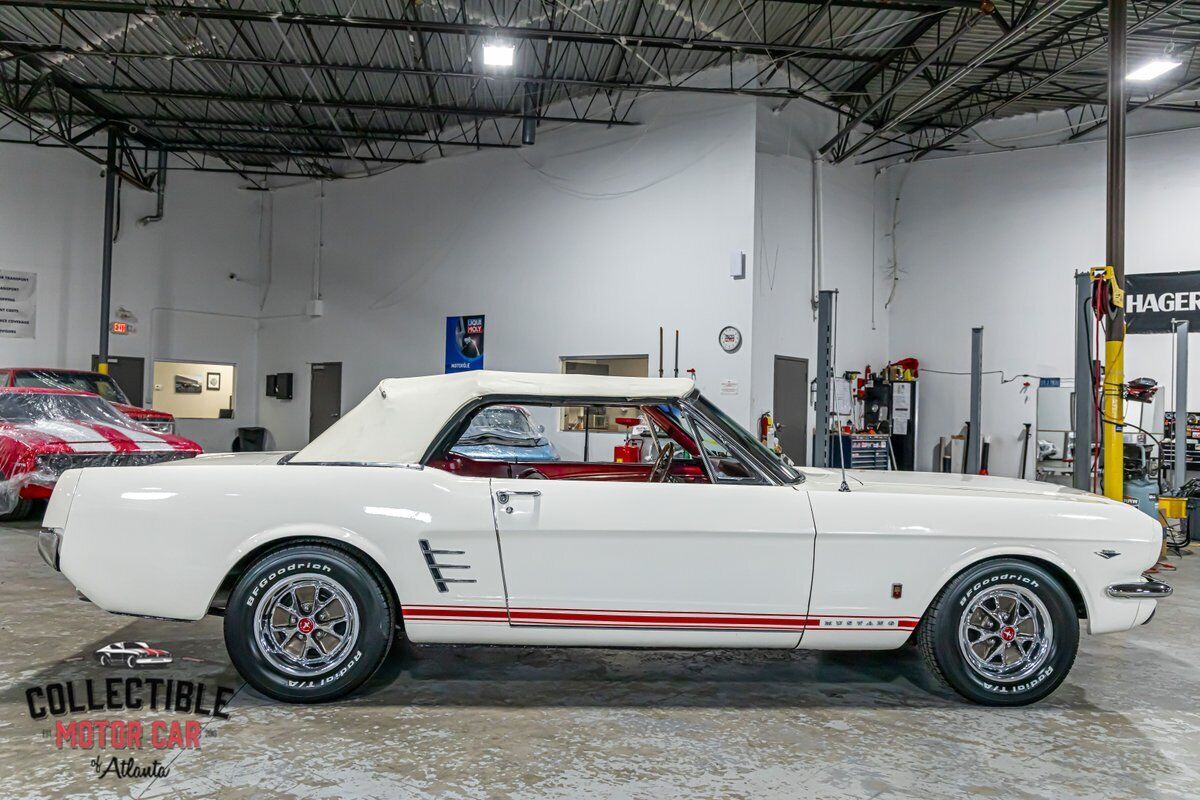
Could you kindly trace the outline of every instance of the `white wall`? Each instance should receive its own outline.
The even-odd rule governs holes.
[[[761,103],[758,116],[756,174],[756,245],[754,323],[754,417],[773,408],[774,355],[808,358],[810,379],[816,375],[816,322],[812,304],[813,270],[813,158],[816,148],[837,130],[833,114],[798,103],[777,114]],[[882,304],[886,298],[881,270],[876,263],[874,221],[875,171],[867,167],[821,167],[822,245],[821,289],[838,289],[837,372],[881,368],[887,360],[889,320]],[[808,441],[815,423],[810,410]]]
[[[969,367],[971,326],[985,326],[984,369],[1070,378],[1073,371],[1073,272],[1104,263],[1105,150],[1099,143],[924,161],[890,170],[886,181],[900,196],[898,247],[902,277],[890,318],[892,356],[916,355],[922,363],[920,467],[927,468],[938,436],[958,432],[967,416],[968,377],[935,374],[927,370],[966,371]],[[1186,131],[1132,139],[1128,144],[1126,265],[1129,273],[1200,269],[1200,254],[1192,237],[1200,196],[1200,131]],[[991,474],[1017,475],[1022,423],[1036,421],[1035,388],[1022,393],[1022,379],[1001,385],[999,374],[985,377],[983,433],[992,437]],[[1173,396],[1170,336],[1129,336],[1126,348],[1126,377],[1152,376]],[[1189,393],[1200,407],[1200,361],[1192,353]]]
[[[232,271],[255,278],[258,267],[259,196],[236,188],[238,183],[222,175],[171,172],[165,221],[142,227],[135,220],[154,211],[155,196],[126,186],[122,192],[120,237],[114,246],[112,311],[124,306],[136,316],[135,333],[111,337],[110,353],[144,358],[147,362],[146,391],[150,393],[150,366],[155,357],[235,363],[249,375],[256,373],[257,288],[225,277]],[[98,343],[104,184],[99,166],[69,151],[0,143],[0,268],[35,272],[38,277],[36,338],[29,340],[0,339],[0,365],[87,368]],[[207,450],[227,450],[237,426],[255,424],[254,381],[248,381],[239,393],[236,420],[181,421],[178,432],[199,441]]]
[[[343,361],[343,407],[350,408],[383,377],[442,373],[446,316],[485,313],[487,368],[558,372],[560,355],[649,354],[656,374],[659,325],[667,328],[667,370],[673,330],[681,330],[681,369],[696,368],[700,387],[739,419],[750,424],[753,274],[738,282],[729,277],[730,253],[741,249],[754,264],[755,103],[744,99],[712,99],[671,95],[639,101],[640,127],[617,129],[577,126],[540,134],[536,148],[471,154],[366,179],[331,183],[325,189],[321,290],[326,316],[314,319],[297,316],[311,295],[319,186],[312,184],[274,191],[273,275],[260,335],[258,396],[263,394],[262,373],[295,372],[295,400],[260,398],[260,419],[282,447],[300,447],[307,441],[310,362]],[[719,349],[717,334],[728,323],[740,327],[746,340],[740,353],[728,355]],[[738,395],[720,395],[719,386],[725,380],[737,381]]]

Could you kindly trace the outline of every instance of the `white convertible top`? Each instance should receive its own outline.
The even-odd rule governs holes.
[[[691,378],[640,378],[542,373],[519,373],[480,370],[443,375],[385,379],[353,409],[292,458],[293,463],[306,462],[415,463],[420,461],[434,439],[454,414],[467,403],[490,396],[519,396],[603,399],[672,399],[684,397],[694,389]]]

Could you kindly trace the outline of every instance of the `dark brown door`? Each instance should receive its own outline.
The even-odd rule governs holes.
[[[341,410],[341,384],[342,362],[326,362],[311,364],[310,409],[309,441],[318,436],[340,418]]]
[[[773,417],[781,449],[794,463],[802,465],[807,463],[808,430],[808,359],[775,355],[774,363]]]
[[[109,355],[108,360],[108,373],[123,391],[127,397],[131,405],[138,407],[144,407],[144,388],[145,366],[144,358],[116,356]],[[91,368],[94,372],[98,370],[99,359],[98,355],[93,355],[91,361]]]

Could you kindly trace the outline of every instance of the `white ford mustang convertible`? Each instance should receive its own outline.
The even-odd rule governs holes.
[[[454,375],[385,380],[351,412],[300,452],[214,455],[154,466],[69,470],[58,479],[38,548],[91,602],[110,612],[185,620],[223,613],[226,644],[236,669],[258,690],[281,701],[314,702],[340,697],[360,686],[380,665],[397,635],[419,643],[676,648],[895,649],[913,638],[932,671],[967,699],[993,705],[1023,705],[1047,696],[1064,680],[1075,658],[1081,626],[1093,634],[1126,630],[1147,621],[1170,587],[1142,576],[1160,554],[1161,529],[1144,513],[1097,496],[1052,485],[989,477],[795,468],[772,453],[697,392],[691,380],[473,372]],[[499,404],[522,407],[559,438],[557,461],[465,455],[454,448],[480,410]],[[629,460],[605,460],[614,419],[648,428],[645,454]]]

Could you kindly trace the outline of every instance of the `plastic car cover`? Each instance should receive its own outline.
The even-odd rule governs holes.
[[[0,514],[8,514],[17,508],[23,488],[32,485],[52,488],[62,472],[69,468],[159,463],[195,455],[170,445],[159,435],[123,414],[99,396],[50,390],[0,390]],[[96,425],[130,438],[139,445],[139,450],[117,451]]]
[[[509,442],[527,442],[533,444],[543,438],[523,408],[516,406],[491,406],[481,410],[474,416],[460,439],[459,444],[482,444],[485,439],[500,439]]]
[[[44,369],[20,369],[17,373],[14,385],[20,387],[60,389],[66,391],[96,394],[108,401],[125,404],[130,403],[117,383],[110,378],[102,378],[94,373]]]

